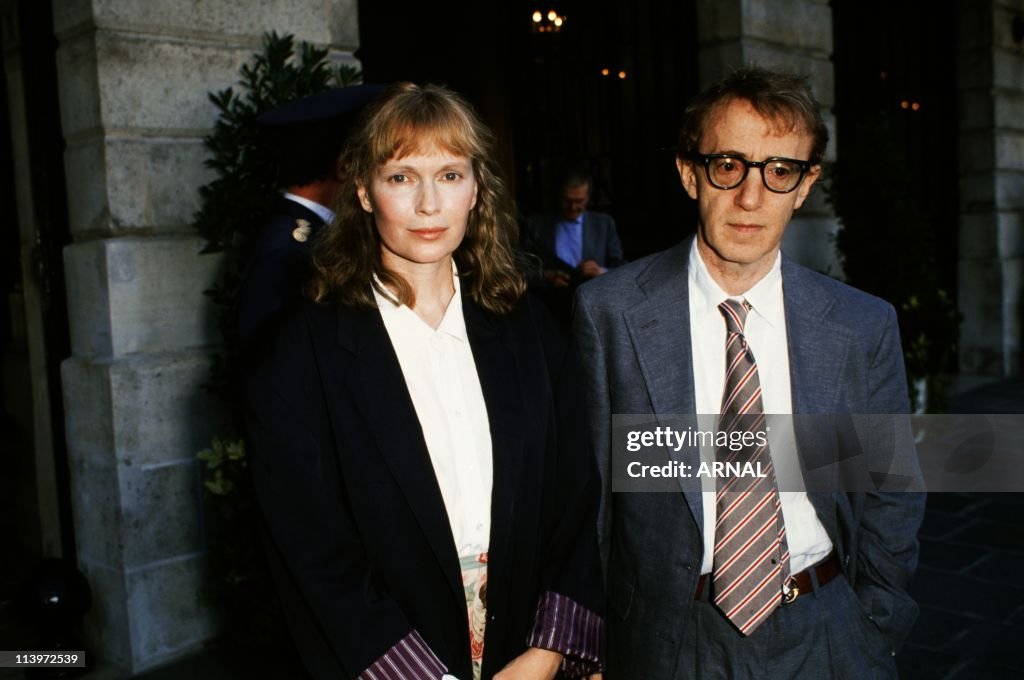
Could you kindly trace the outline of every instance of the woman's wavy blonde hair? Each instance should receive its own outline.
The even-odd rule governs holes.
[[[341,164],[343,185],[335,204],[336,219],[326,230],[313,252],[313,275],[307,292],[316,302],[330,302],[365,310],[377,307],[371,287],[374,273],[407,307],[415,306],[415,295],[411,285],[398,274],[384,268],[381,256],[381,241],[371,214],[362,210],[356,187],[369,185],[373,171],[390,159],[437,150],[470,158],[478,189],[476,205],[470,212],[465,237],[453,255],[465,290],[476,303],[495,314],[508,314],[525,291],[526,284],[516,267],[512,249],[519,236],[513,203],[496,163],[492,159],[493,136],[462,97],[441,86],[402,83],[392,86],[368,110],[349,142],[349,149]]]

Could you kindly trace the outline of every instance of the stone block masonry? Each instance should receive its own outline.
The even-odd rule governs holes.
[[[350,61],[358,42],[356,0],[193,0],[53,0],[54,31],[58,39],[58,81],[72,240],[64,254],[73,355],[62,366],[73,509],[80,566],[92,585],[95,603],[87,621],[88,645],[103,663],[129,676],[194,651],[220,632],[219,616],[201,599],[206,543],[201,507],[203,493],[195,454],[224,429],[223,413],[202,389],[219,339],[212,302],[202,293],[216,281],[223,261],[217,256],[199,254],[203,244],[190,224],[198,204],[198,188],[210,180],[202,140],[217,116],[207,94],[236,84],[239,68],[259,49],[263,32],[271,30],[330,48],[334,61]]]

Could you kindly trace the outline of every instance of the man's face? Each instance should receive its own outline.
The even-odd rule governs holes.
[[[731,273],[756,278],[768,272],[773,263],[785,230],[795,210],[802,205],[820,172],[820,166],[813,166],[797,188],[786,194],[773,193],[766,188],[759,168],[751,168],[742,184],[732,190],[722,190],[709,185],[702,163],[677,158],[677,165],[682,183],[689,196],[698,201],[699,215],[697,248],[711,272]],[[802,128],[787,129],[784,123],[764,118],[745,100],[732,100],[721,105],[711,113],[698,149],[701,154],[728,154],[740,156],[749,161],[761,161],[774,156],[807,161],[814,145],[811,134]]]
[[[589,184],[580,184],[582,185],[568,186],[564,187],[560,198],[562,211],[562,217],[567,220],[574,220],[578,219],[586,209],[589,199]]]

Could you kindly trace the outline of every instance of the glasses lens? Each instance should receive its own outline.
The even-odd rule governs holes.
[[[767,186],[774,191],[787,192],[795,188],[799,182],[801,175],[801,170],[799,164],[788,161],[777,160],[768,162],[764,169],[764,179]]]
[[[741,159],[728,157],[716,157],[708,159],[708,169],[711,182],[715,185],[721,188],[729,189],[739,185],[743,180],[746,174],[746,165]]]

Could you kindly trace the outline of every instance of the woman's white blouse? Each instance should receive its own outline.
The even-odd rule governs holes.
[[[491,495],[493,478],[492,447],[487,411],[465,325],[459,279],[453,270],[455,293],[437,330],[431,327],[405,305],[400,305],[374,288],[374,294],[388,334],[395,351],[418,418],[447,512],[456,548],[460,556],[486,552],[489,546]]]

